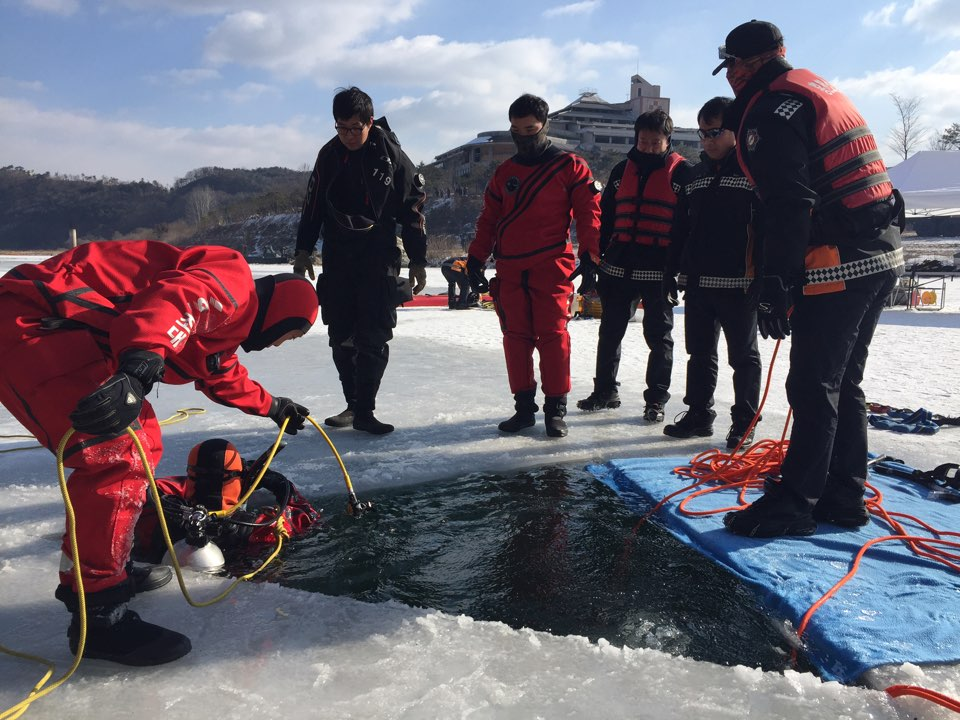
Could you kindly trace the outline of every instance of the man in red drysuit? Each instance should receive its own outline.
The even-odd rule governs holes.
[[[533,356],[534,348],[539,354],[546,432],[551,437],[566,436],[566,396],[570,389],[570,339],[567,327],[573,290],[571,279],[576,261],[569,234],[571,217],[575,218],[581,267],[595,267],[599,259],[600,187],[583,158],[553,146],[547,137],[547,102],[527,93],[510,105],[511,134],[519,152],[498,167],[486,190],[483,209],[477,221],[476,236],[469,248],[468,269],[474,293],[487,291],[484,269],[487,258],[493,253],[497,273],[488,286],[500,319],[509,384],[515,399],[515,415],[498,425],[500,431],[513,433],[534,425],[537,409]]]
[[[57,596],[74,615],[68,633],[70,648],[76,654],[80,631],[76,567],[83,579],[89,621],[85,655],[131,665],[154,665],[177,659],[191,650],[186,636],[143,621],[125,605],[138,588],[126,571],[134,530],[148,488],[145,469],[126,427],[132,427],[154,468],[162,454],[161,427],[146,396],[155,383],[184,384],[189,382],[215,402],[281,423],[289,417],[288,433],[301,428],[309,411],[289,398],[274,397],[250,377],[235,353],[240,346],[246,351],[260,350],[305,334],[319,313],[316,294],[311,282],[291,273],[254,279],[247,263],[239,252],[220,246],[181,248],[154,241],[117,241],[86,244],[38,263],[17,266],[0,279],[0,402],[46,447],[54,452],[72,423],[75,431],[63,451],[64,466],[73,469],[67,485],[75,512],[79,558],[73,558],[65,535]]]

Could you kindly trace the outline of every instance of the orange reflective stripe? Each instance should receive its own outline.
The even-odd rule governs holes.
[[[823,268],[839,267],[841,263],[839,249],[834,244],[808,247],[805,257],[805,266],[807,270]],[[808,296],[833,293],[845,290],[845,281],[839,281],[815,284],[808,284],[803,286],[803,294]]]

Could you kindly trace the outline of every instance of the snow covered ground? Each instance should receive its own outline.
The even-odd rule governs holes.
[[[811,674],[718,666],[652,650],[620,648],[578,637],[561,637],[394,603],[368,604],[265,584],[244,584],[224,602],[202,610],[188,606],[175,583],[135,599],[133,606],[146,618],[190,635],[194,649],[183,661],[142,671],[86,660],[67,684],[30,706],[27,718],[125,718],[141,712],[176,720],[212,714],[222,718],[285,716],[309,718],[817,718],[944,718],[956,716],[918,699],[893,700],[880,690],[822,682]],[[347,430],[330,432],[361,498],[386,487],[465,475],[559,464],[584,464],[620,457],[693,455],[709,446],[701,440],[675,441],[640,420],[645,351],[639,325],[630,326],[624,345],[620,410],[590,415],[571,410],[567,439],[546,439],[540,427],[515,437],[500,436],[495,424],[512,413],[496,316],[490,311],[403,308],[379,400],[378,417],[398,427],[391,435],[376,437]],[[58,676],[71,664],[65,636],[68,615],[53,597],[63,520],[54,459],[44,450],[0,454],[0,645],[54,660]],[[899,407],[923,407],[944,415],[960,416],[956,355],[960,348],[960,290],[948,285],[945,311],[886,310],[874,341],[865,387],[869,400]],[[246,456],[260,453],[277,436],[274,423],[216,406],[188,387],[163,386],[151,398],[161,419],[184,407],[201,406],[207,412],[165,428],[165,455],[158,474],[180,473],[190,447],[207,437],[228,436]],[[344,406],[322,326],[298,341],[242,358],[254,376],[272,392],[301,400],[319,420]],[[344,487],[341,472],[322,438],[311,428],[292,439],[275,467],[295,480],[308,497],[337,493]],[[871,449],[924,469],[960,459],[960,429],[948,428],[931,437],[870,430]],[[869,685],[917,684],[960,698],[960,667],[924,668],[909,665],[871,672]],[[574,401],[590,392],[598,320],[572,321]],[[22,698],[43,673],[38,665],[4,656],[0,658],[0,712]],[[789,348],[781,347],[759,435],[778,437],[787,411],[783,388]],[[676,314],[677,355],[668,418],[682,411],[685,359],[682,339],[683,313]],[[733,391],[721,347],[721,376],[717,395],[718,441],[724,434]],[[199,599],[214,596],[225,580],[190,575],[188,589]],[[0,435],[22,434],[22,427],[0,407]],[[446,291],[438,269],[429,269],[429,293]],[[0,449],[30,445],[28,440],[0,439]],[[0,257],[0,273],[25,259]],[[765,371],[775,344],[762,341]],[[256,266],[257,274],[287,270],[277,266]]]

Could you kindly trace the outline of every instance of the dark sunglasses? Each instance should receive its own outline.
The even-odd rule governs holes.
[[[701,140],[708,139],[715,139],[722,135],[725,131],[725,129],[721,127],[719,128],[714,128],[706,130],[701,129],[696,132]]]

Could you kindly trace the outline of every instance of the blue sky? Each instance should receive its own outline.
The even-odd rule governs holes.
[[[878,137],[889,162],[897,158],[884,146],[897,117],[889,93],[921,98],[922,123],[932,131],[960,121],[960,2],[953,0],[759,2],[585,0],[571,3],[452,0],[271,0],[0,0],[0,165],[19,165],[31,170],[171,182],[197,167],[307,166],[334,131],[329,104],[337,87],[355,84],[372,94],[377,115],[385,114],[414,162],[425,162],[485,130],[507,128],[506,108],[520,92],[534,92],[558,109],[590,88],[612,103],[627,99],[630,76],[637,72],[671,98],[675,123],[693,127],[697,108],[711,96],[730,93],[722,74],[712,78],[717,48],[732,27],[751,18],[771,19],[784,33],[789,61],[827,77],[854,100]]]

